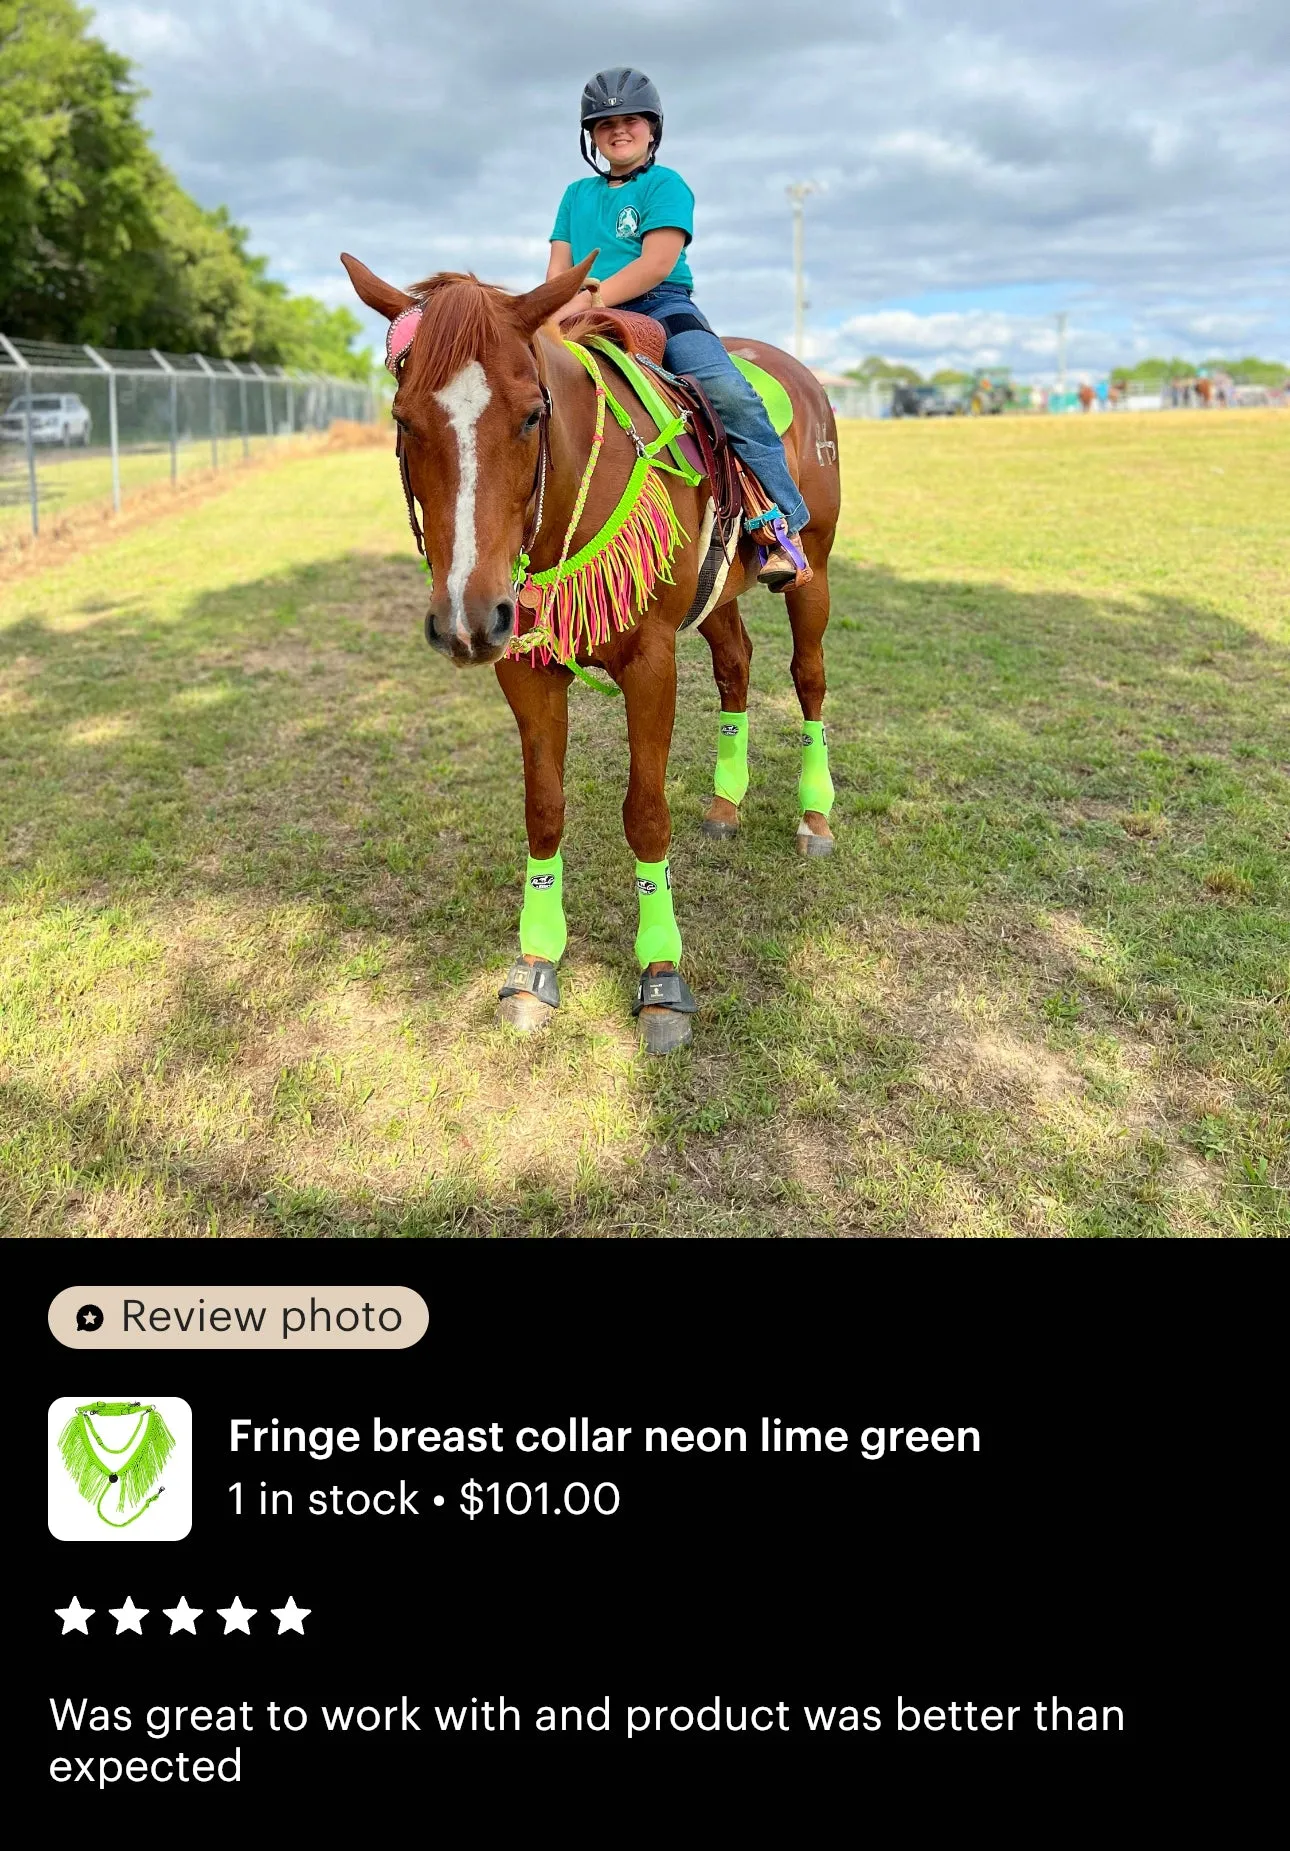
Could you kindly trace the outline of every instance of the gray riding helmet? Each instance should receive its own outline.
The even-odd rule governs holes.
[[[583,157],[597,173],[603,173],[596,162],[594,146],[588,131],[595,122],[619,115],[640,115],[652,121],[654,126],[649,158],[635,172],[644,172],[653,162],[663,134],[663,116],[661,99],[655,86],[647,76],[629,67],[613,67],[595,75],[583,89],[580,119],[580,144]]]

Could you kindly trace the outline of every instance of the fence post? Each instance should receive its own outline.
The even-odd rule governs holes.
[[[263,396],[265,427],[266,438],[275,435],[273,428],[269,377],[258,363],[251,362],[254,372],[260,376],[263,382]]]
[[[153,358],[168,376],[169,394],[170,458],[170,474],[172,486],[177,483],[177,442],[178,438],[177,419],[177,380],[175,372],[158,350],[149,350]]]
[[[244,460],[249,459],[248,405],[246,383],[246,377],[241,371],[239,362],[239,391],[243,454]]]
[[[200,368],[208,377],[209,397],[209,417],[212,469],[217,470],[219,465],[218,450],[216,377],[214,369],[210,366],[204,356],[196,353],[193,357],[197,361]]]
[[[87,343],[83,349],[101,370],[107,374],[108,384],[112,493],[114,513],[120,513],[121,499],[119,465],[119,436],[115,370]]]
[[[32,371],[29,364],[4,336],[0,333],[0,343],[24,376],[27,402],[25,423],[26,435],[25,445],[28,471],[32,536],[37,536],[39,532],[38,486],[35,463],[33,425],[34,421]]]

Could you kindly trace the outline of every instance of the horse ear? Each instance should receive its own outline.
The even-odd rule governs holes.
[[[370,308],[392,320],[401,312],[416,305],[415,298],[379,278],[359,260],[346,253],[342,253],[340,258],[360,299]]]
[[[512,300],[511,313],[520,331],[529,336],[578,293],[599,252],[592,252],[582,263],[550,279],[531,291]]]

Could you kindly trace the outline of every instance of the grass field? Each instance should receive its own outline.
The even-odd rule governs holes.
[[[680,713],[670,772],[674,870],[688,975],[702,1005],[691,1053],[648,1064],[630,1022],[636,902],[619,813],[626,761],[621,706],[574,688],[565,864],[571,935],[560,1016],[547,1038],[525,1043],[496,1025],[493,993],[514,946],[524,849],[518,742],[491,673],[457,674],[421,642],[422,598],[392,460],[383,450],[321,455],[236,479],[220,497],[11,585],[1,607],[0,1221],[8,1234],[131,1235],[589,1234],[1266,1235],[1289,1232],[1290,758],[1290,416],[1185,415],[848,426],[842,436],[846,504],[828,649],[837,854],[821,863],[794,856],[797,716],[782,607],[753,599],[752,783],[737,844],[709,844],[696,826],[711,787],[716,701],[702,639],[682,639]]]
[[[35,450],[39,513],[42,529],[47,529],[63,516],[96,502],[110,501],[112,486],[110,451],[99,446],[86,452],[53,444]],[[8,443],[0,452],[0,540],[30,529],[30,487],[25,449]],[[171,465],[169,447],[159,444],[147,449],[124,449],[119,456],[119,476],[122,498],[125,502],[142,488],[169,481]],[[179,445],[176,461],[179,479],[211,469],[211,447],[208,439]],[[241,436],[219,441],[218,450],[220,468],[236,467],[244,460]],[[276,443],[289,441],[258,436],[248,440],[247,455],[252,458],[271,453]]]

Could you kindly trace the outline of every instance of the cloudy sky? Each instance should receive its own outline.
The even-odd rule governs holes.
[[[721,330],[789,342],[793,325],[789,181],[811,179],[822,189],[806,203],[810,360],[841,368],[874,351],[921,367],[1010,364],[1022,377],[1052,375],[1057,309],[1070,314],[1069,363],[1077,374],[1150,353],[1249,353],[1289,359],[1290,4],[1285,0],[649,0],[170,0],[98,6],[95,31],[134,59],[151,96],[144,109],[162,155],[203,204],[227,204],[284,281],[333,303],[353,301],[336,253],[347,250],[402,283],[441,268],[466,268],[516,288],[540,279],[561,188],[585,171],[577,153],[577,105],[584,78],[609,63],[634,62],[659,84],[667,116],[663,157],[696,191],[695,296]]]

